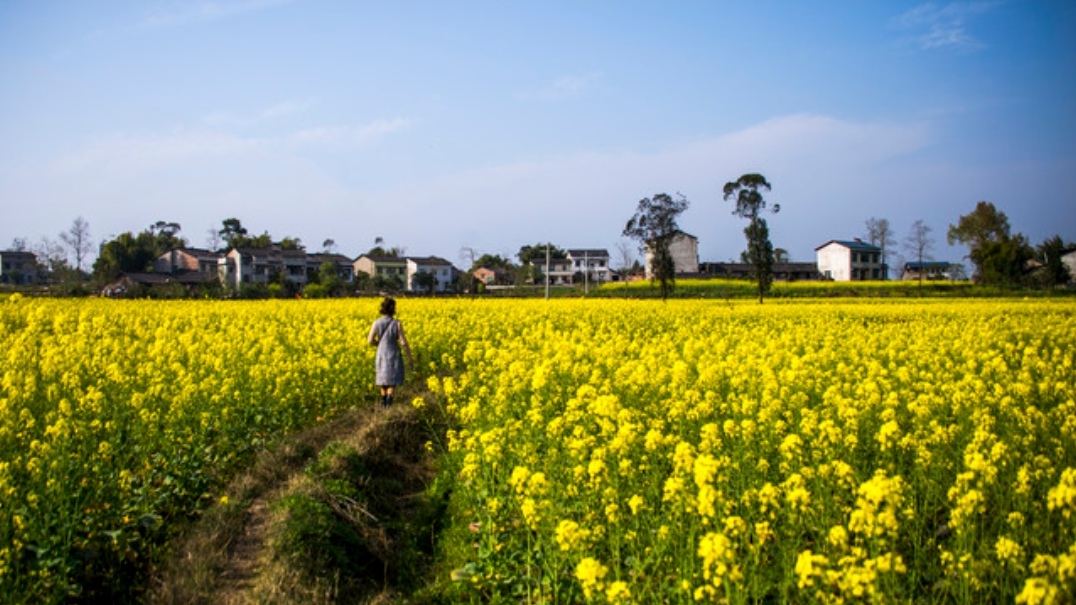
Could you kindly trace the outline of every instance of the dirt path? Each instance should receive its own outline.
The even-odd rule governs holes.
[[[330,422],[293,436],[275,450],[262,453],[248,471],[236,478],[226,490],[221,504],[210,509],[190,530],[174,541],[172,556],[161,565],[146,602],[160,604],[242,605],[268,602],[289,602],[274,592],[289,581],[286,568],[282,573],[268,542],[279,516],[273,506],[303,482],[310,483],[304,471],[332,442],[343,443],[369,470],[370,507],[386,511],[383,516],[361,511],[376,521],[380,517],[391,530],[391,516],[402,512],[433,474],[423,445],[426,438],[417,411],[399,402],[390,409],[370,406],[350,411]],[[354,578],[349,570],[347,599],[335,594],[322,595],[316,602],[383,602],[376,593],[387,591],[391,554],[380,553],[375,543],[372,558],[384,558],[384,571],[377,560],[377,578]],[[395,548],[383,527],[371,527],[364,530],[374,534],[371,544],[387,538],[388,550]],[[409,401],[411,397],[402,392],[396,401]],[[357,599],[356,592],[373,592]],[[362,582],[362,591],[356,591],[357,582]]]

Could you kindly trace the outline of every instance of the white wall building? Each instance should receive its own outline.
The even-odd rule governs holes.
[[[679,231],[673,237],[670,244],[670,253],[673,259],[676,275],[699,273],[698,238],[685,232]],[[645,252],[645,264],[646,278],[650,279],[653,275],[652,266],[653,255],[648,245]]]
[[[573,274],[583,274],[590,283],[603,283],[611,280],[610,259],[608,251],[604,249],[572,249],[567,252],[568,261],[571,261],[571,269]]]
[[[816,248],[818,271],[827,279],[839,281],[886,280],[886,268],[881,261],[881,248],[861,241],[857,238],[851,241],[832,240]]]
[[[406,287],[407,291],[424,291],[423,287],[415,284],[414,279],[415,275],[421,272],[433,275],[436,281],[433,292],[445,292],[451,288],[453,277],[453,266],[448,260],[434,256],[429,257],[407,257]]]

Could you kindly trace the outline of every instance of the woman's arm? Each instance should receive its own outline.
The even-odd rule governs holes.
[[[376,321],[371,327],[370,331],[368,335],[368,343],[373,346],[377,346],[380,340],[376,329]]]

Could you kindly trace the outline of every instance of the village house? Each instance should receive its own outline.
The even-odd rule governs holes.
[[[154,262],[153,269],[154,273],[165,274],[192,274],[199,277],[205,281],[219,278],[219,262],[222,255],[213,251],[196,248],[176,248],[168,251],[160,255]]]
[[[674,264],[674,274],[679,275],[690,275],[699,274],[698,238],[682,231],[677,231],[672,237],[669,248]],[[650,280],[653,276],[652,264],[653,254],[648,245],[645,251],[645,260],[646,278]]]
[[[548,261],[540,259],[531,262],[532,265],[538,268],[548,281],[549,285],[569,285],[573,283],[574,273],[572,260],[568,258],[549,257]]]
[[[827,279],[838,281],[882,280],[887,279],[887,268],[881,261],[881,248],[856,238],[852,241],[832,240],[816,248],[818,271]]]
[[[396,280],[401,288],[405,287],[407,276],[407,262],[405,258],[394,256],[362,254],[353,262],[353,270],[356,275],[360,272],[364,273],[372,278],[380,278],[384,280]]]
[[[1061,256],[1062,262],[1068,268],[1070,276],[1073,280],[1076,280],[1076,248],[1071,249],[1067,249],[1063,251]]]
[[[407,269],[406,278],[407,291],[420,292],[425,288],[420,284],[416,283],[415,278],[417,274],[424,273],[432,275],[435,281],[433,291],[438,293],[450,290],[452,286],[454,274],[454,268],[450,261],[436,256],[428,257],[406,257],[406,264]]]
[[[32,283],[37,275],[37,262],[36,257],[32,252],[7,250],[8,251],[0,251],[0,283],[19,284],[27,284]]]
[[[484,267],[480,267],[471,274],[477,281],[487,286],[498,285],[505,285],[509,284],[511,280],[511,276],[503,270],[499,269]]]
[[[944,261],[926,261],[922,262],[914,261],[904,263],[901,280],[943,280],[949,278],[948,272],[952,264]]]
[[[346,283],[351,283],[354,279],[354,269],[352,259],[345,255],[330,253],[315,253],[307,255],[307,271],[308,275],[313,275],[322,271],[324,265],[329,264],[333,266],[333,272],[337,278]]]
[[[808,281],[821,279],[816,263],[810,262],[780,262],[773,265],[773,280],[778,281]],[[750,263],[716,262],[700,263],[700,274],[710,277],[717,277],[729,279],[750,279],[754,277],[753,267]]]
[[[608,251],[604,249],[572,249],[567,251],[567,258],[571,263],[571,268],[573,272],[573,276],[578,274],[591,283],[603,283],[611,280],[610,258]]]
[[[283,249],[275,245],[270,248],[233,248],[218,260],[218,274],[222,284],[234,288],[242,285],[267,284],[281,278],[301,287],[307,283],[307,255],[302,249]]]

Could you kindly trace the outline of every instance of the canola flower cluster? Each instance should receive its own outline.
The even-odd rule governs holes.
[[[166,301],[53,300],[14,297],[0,300],[0,594],[7,603],[59,602],[85,594],[88,585],[110,590],[137,581],[154,549],[167,534],[169,521],[187,518],[215,500],[211,494],[254,451],[293,431],[321,422],[372,393],[373,349],[366,344],[366,334],[377,313],[377,301]],[[427,321],[436,330],[437,319]]]
[[[791,602],[843,603],[912,601],[1058,603],[1076,600],[1076,324],[1072,302],[972,301],[920,302],[800,302],[759,305],[674,301],[659,303],[604,302],[516,303],[487,308],[464,352],[459,372],[428,379],[433,396],[459,423],[448,435],[450,470],[458,480],[457,502],[476,534],[460,595],[474,602],[602,603]]]
[[[472,547],[457,554],[456,597],[470,602],[667,603],[782,601],[831,603],[916,601],[1062,603],[1076,599],[1076,304],[1064,301],[800,301],[774,304],[603,300],[406,300],[399,308],[416,352],[426,393],[414,401],[426,413],[445,413],[452,425],[443,447],[444,480],[452,480],[456,530]],[[0,592],[11,602],[59,602],[83,592],[86,583],[117,584],[141,568],[170,523],[217,501],[213,491],[254,450],[371,398],[373,350],[364,342],[376,301],[137,301],[0,299]]]

